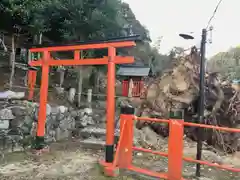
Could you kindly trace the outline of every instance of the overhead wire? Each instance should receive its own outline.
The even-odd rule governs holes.
[[[211,22],[214,18],[219,8],[219,7],[221,4],[223,0],[219,0],[215,8],[211,17],[210,18],[206,27],[207,30],[209,26],[210,26]]]

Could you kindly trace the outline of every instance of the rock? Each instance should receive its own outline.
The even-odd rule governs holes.
[[[64,94],[64,88],[60,87],[55,87],[55,89],[58,95]]]
[[[47,135],[46,138],[46,142],[56,142],[57,141],[56,136],[56,131],[54,130],[50,130]],[[61,140],[61,139],[60,138],[60,140]]]
[[[90,116],[85,115],[81,117],[79,115],[76,119],[76,128],[83,128],[87,126],[88,125],[93,125],[94,123],[93,118]]]
[[[66,129],[70,130],[74,128],[75,128],[75,119],[68,115],[66,116],[60,121],[59,126],[61,129]]]
[[[106,106],[106,101],[97,101],[96,109],[97,108],[101,108],[99,109],[104,108],[105,110]]]
[[[47,103],[46,110],[46,116],[49,116],[51,113],[52,109],[50,105],[48,104]],[[39,105],[38,104],[36,108],[35,106],[35,118],[37,121],[38,117]]]
[[[51,114],[63,114],[67,112],[68,112],[68,108],[64,106],[58,106],[54,107],[51,107]]]
[[[33,103],[26,101],[15,101],[14,104],[11,108],[13,114],[16,118],[15,119],[11,121],[11,127],[16,133],[17,131],[15,130],[20,130],[17,128],[24,129],[24,133],[30,134],[29,133],[30,130],[26,130],[28,129],[32,126],[32,122],[37,120],[35,116],[36,112],[38,109],[38,105],[37,103]]]
[[[87,108],[83,109],[83,114],[92,115],[93,112],[91,108]]]
[[[54,114],[55,115],[59,113],[59,107],[58,106],[56,107],[51,107],[51,114]]]
[[[8,108],[0,110],[0,119],[3,120],[10,120],[15,118],[16,117],[12,114],[12,110],[10,109],[6,109]]]
[[[8,121],[10,120],[0,120],[0,130],[5,130],[9,129],[10,122]]]
[[[96,118],[97,122],[102,123],[106,123],[106,116],[101,117],[98,115],[94,115],[94,118]]]
[[[68,108],[64,106],[60,106],[58,107],[59,113],[63,113],[67,112]]]
[[[76,118],[78,115],[78,111],[76,110],[69,110],[70,115],[74,118]]]
[[[66,140],[71,137],[71,132],[67,130],[63,130],[59,128],[58,127],[55,131],[55,140],[57,141]]]
[[[16,123],[15,126],[16,124],[16,128],[20,128],[20,131],[25,135],[30,135],[31,133],[31,129],[33,128],[33,124],[34,120],[31,116],[25,116],[24,121]]]
[[[75,118],[73,117],[71,112],[68,112],[68,108],[67,108],[64,106],[58,106],[60,107],[55,107],[54,114],[52,111],[51,115],[47,117],[46,132],[46,138],[48,142],[64,140],[69,138],[76,127],[75,122]]]
[[[13,115],[17,117],[21,116],[25,116],[27,114],[27,110],[26,107],[20,106],[15,106],[11,108],[12,112]]]
[[[23,92],[16,92],[10,91],[6,91],[4,92],[0,92],[0,99],[20,99],[25,97],[25,93]]]
[[[77,117],[75,118],[76,120],[76,128],[83,128],[89,125],[94,125],[95,123],[92,116],[93,114],[93,112],[91,108],[86,108],[84,109],[79,111]]]
[[[80,136],[85,139],[89,138],[91,137],[96,138],[100,140],[106,140],[106,130],[105,128],[91,127],[87,127],[81,130],[80,131]],[[119,139],[120,134],[119,130],[116,130],[114,136],[114,142],[117,143]]]
[[[135,143],[136,143],[145,148],[148,148],[159,149],[160,145],[166,143],[163,138],[154,132],[148,127],[146,127],[141,130],[139,130],[136,128],[134,129],[134,133]]]

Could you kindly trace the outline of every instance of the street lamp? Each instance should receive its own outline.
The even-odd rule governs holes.
[[[206,44],[207,30],[203,28],[202,33],[201,45],[200,54],[201,59],[200,68],[200,74],[199,93],[199,104],[198,119],[198,123],[200,124],[204,123],[204,102],[205,96],[204,92],[205,82],[205,58]],[[202,142],[203,128],[197,128],[197,153],[196,158],[197,160],[201,160],[202,154]],[[194,37],[188,34],[179,34],[179,36],[187,40],[192,39],[194,39]],[[200,177],[200,168],[201,168],[199,163],[197,163],[196,168],[196,176],[199,177]]]
[[[191,35],[189,34],[180,33],[179,36],[186,40],[191,40],[195,38]]]

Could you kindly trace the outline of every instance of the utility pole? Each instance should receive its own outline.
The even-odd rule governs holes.
[[[205,55],[206,47],[207,31],[208,30],[204,29],[202,31],[202,36],[200,54],[201,59],[200,66],[200,75],[199,94],[199,102],[198,119],[198,123],[200,124],[204,124],[204,107],[205,97],[204,99],[205,93]],[[204,130],[204,129],[199,127],[197,130],[197,138],[198,136],[197,145],[197,153],[196,158],[197,160],[201,160],[202,156],[202,143],[203,139],[202,138]],[[196,168],[196,176],[199,177],[200,177],[200,171],[201,167],[199,163],[197,163]]]

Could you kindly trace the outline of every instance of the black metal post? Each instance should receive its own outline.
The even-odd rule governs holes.
[[[200,74],[199,95],[199,103],[198,118],[198,122],[200,123],[204,123],[204,95],[205,77],[205,59],[206,41],[207,31],[208,30],[204,29],[202,31],[202,36],[200,53],[201,57],[200,70]],[[197,139],[198,137],[197,146],[197,153],[196,158],[197,160],[201,160],[202,154],[202,138],[204,130],[203,128],[198,128],[197,131]],[[200,171],[201,167],[199,163],[196,166],[196,176],[199,177],[200,177]]]

